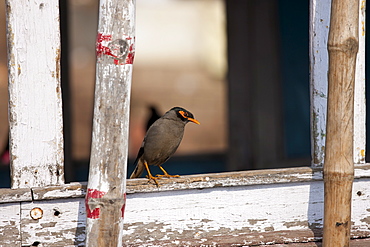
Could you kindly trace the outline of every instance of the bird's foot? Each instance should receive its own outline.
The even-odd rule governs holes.
[[[181,176],[177,175],[172,175],[168,174],[166,170],[160,165],[157,166],[162,170],[163,174],[164,175],[161,175],[157,174],[156,177],[159,178],[165,177],[170,178],[177,178]]]
[[[162,175],[158,174],[157,173],[156,178],[161,178],[165,177],[170,178],[178,178],[181,176],[177,175],[171,175],[167,173],[168,174],[164,174]]]
[[[157,181],[157,179],[161,179],[161,177],[155,177],[151,175],[150,176],[148,175],[145,177],[148,178],[149,181],[152,180],[154,181],[157,187],[159,187],[159,185]]]

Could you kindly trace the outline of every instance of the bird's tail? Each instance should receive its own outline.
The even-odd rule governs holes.
[[[141,159],[137,158],[135,162],[133,163],[137,165],[136,166],[130,177],[130,179],[132,178],[136,178],[140,177],[143,172],[145,167],[144,164]]]

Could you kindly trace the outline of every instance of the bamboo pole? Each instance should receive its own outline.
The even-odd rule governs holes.
[[[94,114],[91,155],[88,188],[86,199],[87,222],[86,231],[86,246],[122,246],[123,219],[126,194],[126,172],[128,141],[129,112],[132,69],[134,55],[135,27],[135,0],[100,0],[99,22],[96,46],[97,58]]]
[[[329,36],[328,41],[329,62],[328,85],[328,111],[326,144],[324,168],[324,220],[323,247],[336,246],[349,246],[351,222],[351,202],[352,186],[354,174],[353,149],[353,138],[354,130],[353,126],[354,98],[354,90],[356,59],[358,48],[358,31],[359,1],[345,0],[332,0]]]

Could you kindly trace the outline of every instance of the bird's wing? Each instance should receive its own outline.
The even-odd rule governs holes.
[[[144,149],[145,137],[140,148],[138,152],[138,154],[135,160],[134,164],[135,168],[130,177],[131,178],[135,178],[140,177],[145,167],[142,161],[141,160],[142,157],[144,152]]]
[[[145,167],[141,158],[143,154],[144,150],[142,146],[139,151],[138,155],[134,163],[134,165],[136,165],[134,170],[131,175],[130,178],[136,178],[140,177],[143,172]]]

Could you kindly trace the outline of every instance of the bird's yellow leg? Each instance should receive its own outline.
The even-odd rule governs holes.
[[[181,177],[178,175],[171,175],[166,172],[164,168],[160,165],[157,166],[162,170],[164,174],[162,175],[156,175],[157,178],[166,177],[170,178],[171,177]]]
[[[151,173],[148,165],[147,162],[144,162],[145,167],[147,171],[148,175],[146,177],[150,180],[148,181],[153,180],[157,186],[158,188],[159,186],[159,185],[157,181],[155,180],[160,179],[160,177],[156,177],[152,176],[152,175]]]

